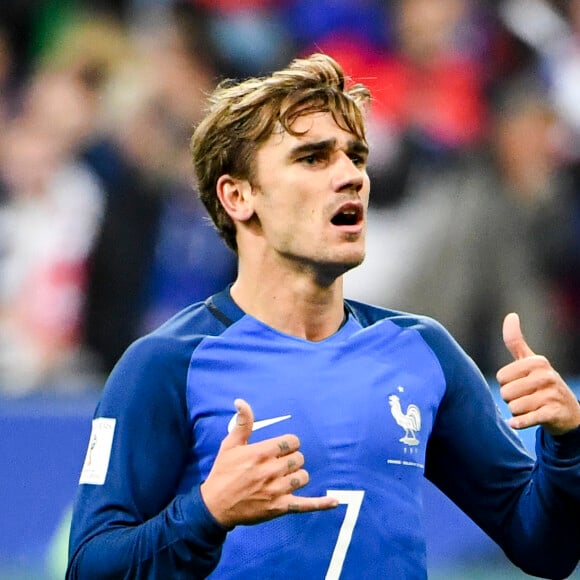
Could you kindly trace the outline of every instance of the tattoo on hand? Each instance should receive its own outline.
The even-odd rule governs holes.
[[[299,513],[299,506],[296,504],[289,504],[288,507],[288,513]]]
[[[284,440],[278,444],[280,451],[284,452],[288,452],[290,449],[290,447],[287,441]]]

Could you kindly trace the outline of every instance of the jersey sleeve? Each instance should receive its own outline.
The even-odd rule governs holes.
[[[70,539],[67,579],[116,578],[204,578],[213,570],[219,559],[227,531],[214,520],[202,500],[198,485],[186,493],[178,494],[178,487],[191,449],[185,390],[185,382],[191,349],[176,347],[174,340],[157,336],[148,336],[134,344],[121,359],[109,378],[95,413],[95,418],[115,420],[108,467],[102,484],[82,483],[82,476],[75,504]]]
[[[429,319],[420,322],[420,332],[439,360],[446,380],[446,392],[438,412],[427,451],[426,476],[438,487],[500,546],[512,562],[529,574],[552,578],[566,578],[572,573],[580,558],[580,428],[562,437],[551,437],[540,426],[537,438],[537,462],[529,455],[519,437],[508,425],[496,405],[487,382],[473,362],[442,327]]]

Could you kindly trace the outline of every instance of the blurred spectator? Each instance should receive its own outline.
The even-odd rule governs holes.
[[[565,13],[560,12],[553,3],[543,0],[531,0],[527,2],[520,0],[504,0],[500,5],[500,15],[504,23],[514,34],[535,51],[537,60],[541,63],[544,76],[550,88],[550,94],[557,112],[570,131],[570,141],[567,145],[570,154],[576,157],[580,156],[580,95],[578,84],[580,77],[580,1],[572,0],[566,3]]]
[[[205,9],[208,16],[208,31],[215,50],[214,60],[223,76],[237,78],[264,74],[289,61],[295,53],[282,9],[290,0],[190,0],[196,7]]]
[[[206,214],[192,187],[192,173],[188,144],[192,129],[205,105],[205,97],[215,81],[215,71],[207,54],[208,46],[191,34],[199,28],[188,19],[198,15],[181,4],[177,6],[172,19],[153,22],[141,21],[141,28],[135,31],[140,56],[117,73],[106,94],[107,118],[116,149],[120,157],[118,179],[109,185],[107,209],[102,231],[92,260],[87,317],[87,343],[100,357],[105,371],[110,369],[131,342],[181,309],[232,281],[235,275],[235,259],[206,219]]]
[[[580,1],[536,0],[525,2],[518,0],[504,0],[500,4],[500,16],[505,25],[524,44],[535,52],[536,60],[540,63],[543,77],[549,89],[549,96],[561,123],[558,146],[562,157],[572,174],[572,197],[569,208],[573,240],[564,259],[559,262],[557,272],[551,272],[558,278],[560,329],[565,341],[566,358],[570,363],[569,372],[580,374],[580,363],[577,354],[580,344],[580,91]]]
[[[397,47],[387,58],[380,79],[381,87],[376,94],[376,108],[402,131],[410,131],[423,141],[424,145],[433,149],[467,147],[481,135],[485,118],[482,88],[481,69],[471,49],[467,49],[462,30],[468,26],[470,16],[469,5],[465,0],[445,0],[435,3],[425,0],[404,0],[396,4],[394,12]],[[477,42],[477,36],[469,41]]]
[[[0,391],[18,395],[40,388],[83,388],[89,372],[81,345],[82,315],[86,283],[87,259],[100,223],[103,198],[99,184],[91,172],[68,156],[61,141],[24,117],[13,122],[0,141],[0,169],[6,196],[0,208]]]

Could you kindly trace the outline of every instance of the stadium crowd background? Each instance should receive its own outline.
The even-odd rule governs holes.
[[[220,288],[235,276],[234,258],[216,237],[193,191],[187,139],[203,111],[205,95],[219,79],[263,74],[303,54],[323,50],[338,59],[352,78],[369,84],[376,98],[368,121],[373,182],[367,262],[346,278],[346,294],[390,307],[433,315],[446,325],[490,377],[506,359],[500,329],[505,312],[518,310],[531,344],[567,376],[580,373],[580,214],[580,2],[440,0],[363,1],[331,0],[218,0],[162,1],[3,0],[0,16],[0,390],[17,396],[39,389],[76,390],[96,386],[130,342],[184,306]]]
[[[288,63],[294,57],[321,50],[337,58],[352,78],[370,86],[375,98],[368,122],[372,186],[367,261],[345,279],[346,295],[392,308],[429,314],[444,323],[490,378],[509,358],[501,339],[501,321],[507,311],[519,311],[529,344],[549,357],[562,374],[576,380],[580,375],[580,167],[580,0],[316,0],[85,0],[2,0],[0,7],[0,399],[4,403],[42,394],[97,395],[109,370],[129,343],[186,305],[221,288],[235,277],[235,258],[214,233],[193,190],[188,144],[193,127],[203,113],[206,95],[219,79],[263,74]]]

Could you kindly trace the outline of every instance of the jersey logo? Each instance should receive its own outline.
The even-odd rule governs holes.
[[[421,414],[419,409],[415,404],[410,404],[407,408],[406,413],[402,410],[399,396],[393,394],[389,396],[389,403],[391,408],[391,412],[396,422],[405,432],[405,435],[398,440],[406,445],[413,446],[419,445],[419,440],[416,434],[421,430]]]
[[[272,418],[256,421],[255,420],[253,424],[252,431],[256,431],[269,426],[291,418],[291,415],[285,415]],[[228,433],[231,433],[234,428],[236,424],[237,417],[237,413],[233,415],[233,416],[229,422],[227,428]]]
[[[92,423],[92,428],[87,451],[79,481],[80,484],[104,485],[107,474],[112,447],[116,421],[114,418],[95,418]]]

